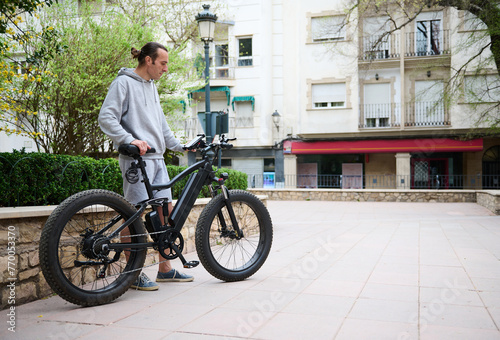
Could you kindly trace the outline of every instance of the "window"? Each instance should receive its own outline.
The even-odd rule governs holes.
[[[252,38],[245,37],[247,38],[239,38],[238,41],[238,66],[252,66],[253,64],[252,53]]]
[[[242,102],[238,102],[232,103],[236,105],[235,117],[235,121],[236,127],[253,127],[253,115],[252,102],[246,101],[240,101]]]
[[[482,76],[469,76],[465,77],[465,98],[466,102],[470,103],[485,102],[500,102],[500,77],[497,75],[484,75]]]
[[[346,88],[345,83],[328,83],[326,84],[312,84],[312,102],[314,108],[341,108],[345,107],[346,95]]]
[[[391,87],[390,83],[379,83],[375,84],[364,84],[364,104],[362,108],[364,117],[366,121],[365,123],[366,127],[388,127],[390,124],[389,119],[391,116],[391,112],[392,108],[390,95]]]
[[[312,40],[313,42],[336,41],[345,40],[345,31],[344,16],[323,16],[321,17],[315,17],[311,18],[311,26]]]
[[[417,21],[416,36],[416,48],[418,56],[433,55],[439,55],[442,49],[441,42],[441,20],[426,20],[422,21]]]
[[[229,70],[228,65],[229,67],[228,48],[228,44],[223,44],[219,45],[215,45],[215,78],[228,78],[229,76]]]

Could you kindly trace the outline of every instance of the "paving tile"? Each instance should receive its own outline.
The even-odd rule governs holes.
[[[351,311],[348,317],[350,318],[380,321],[396,322],[417,324],[418,320],[418,301],[403,301],[389,300],[367,299],[358,299]]]
[[[500,339],[500,333],[498,330],[482,329],[463,328],[457,327],[449,327],[432,325],[428,325],[426,328],[421,331],[420,336],[420,340],[469,340],[473,339],[490,340],[496,340]]]
[[[496,307],[500,309],[500,291],[496,292],[481,291],[478,293],[486,307]]]
[[[347,318],[344,322],[340,330],[334,340],[372,339],[394,339],[398,340],[409,339],[418,339],[418,328],[416,324],[396,322],[366,320]]]
[[[441,287],[448,288],[452,287],[462,289],[474,289],[474,288],[469,277],[463,268],[458,267],[442,266],[436,266],[422,265],[420,268],[420,286],[425,287]]]
[[[298,293],[294,293],[282,291],[264,291],[252,289],[244,291],[230,300],[221,305],[221,307],[226,308],[238,309],[241,310],[269,312],[279,312],[294,299],[298,296]]]
[[[377,283],[388,284],[401,285],[418,286],[418,265],[386,263],[379,263],[375,268],[371,274],[368,283]]]
[[[454,305],[473,306],[484,307],[483,301],[481,299],[478,293],[472,290],[447,287],[436,288],[426,287],[420,287],[420,303],[427,303],[436,302],[446,304]]]
[[[351,281],[340,281],[334,280],[316,279],[302,292],[308,294],[327,295],[349,297],[358,297],[366,283],[361,282]]]
[[[183,326],[178,329],[179,331],[203,334],[223,336],[230,336],[246,338],[270,320],[276,313],[265,311],[255,311],[241,310],[229,308],[225,308],[219,307],[205,314]]]
[[[219,306],[242,292],[242,289],[233,288],[230,283],[220,282],[215,282],[213,283],[195,287],[175,296],[170,299],[166,300],[166,304],[179,304],[194,305],[215,306]]]
[[[107,327],[101,327],[77,339],[80,340],[84,340],[107,339],[138,339],[159,340],[164,338],[169,332],[164,330],[152,329],[145,328],[141,327],[111,325]]]
[[[182,304],[166,303],[162,303],[143,310],[139,313],[134,314],[113,324],[119,326],[136,328],[141,329],[151,329],[173,331],[180,329],[184,325],[213,310],[214,307],[203,305]]]
[[[344,318],[347,316],[355,301],[355,298],[348,297],[328,296],[324,296],[308,294],[300,294],[283,309],[283,313],[323,316],[330,316]]]
[[[197,333],[179,332],[174,332],[162,338],[162,340],[200,340],[198,339],[207,340],[241,340],[241,338],[224,336],[210,335]]]
[[[407,285],[385,284],[374,283],[368,282],[363,289],[360,295],[360,298],[370,299],[391,300],[400,301],[417,302],[419,299],[419,290],[417,285],[411,286]]]
[[[489,278],[475,277],[471,277],[471,280],[475,288],[479,292],[487,291],[492,292],[500,292],[500,280],[496,279]]]
[[[278,313],[253,334],[250,338],[263,339],[284,339],[291,340],[316,339],[320,340],[325,339],[333,339],[340,327],[343,320],[342,318],[338,318],[325,316]]]
[[[0,338],[5,339],[23,340],[30,339],[74,339],[89,334],[95,330],[103,328],[103,326],[95,325],[91,325],[83,323],[54,322],[44,321],[39,321],[27,327],[17,328],[15,333],[5,331],[6,332],[0,332]]]
[[[420,309],[420,321],[421,329],[425,328],[428,325],[434,325],[454,327],[480,329],[497,329],[497,328],[486,308],[482,307],[456,305],[446,304],[442,301],[433,301],[435,302],[421,304]]]

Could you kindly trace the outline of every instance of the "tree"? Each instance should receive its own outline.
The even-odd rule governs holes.
[[[44,48],[46,58],[35,63],[15,60],[13,52],[11,57],[16,63],[4,66],[9,68],[0,73],[6,75],[0,85],[0,96],[3,96],[5,105],[0,107],[4,113],[0,120],[16,125],[15,130],[7,132],[25,134],[34,139],[40,150],[57,153],[82,154],[111,151],[112,146],[98,126],[97,117],[109,85],[121,67],[136,67],[136,61],[131,60],[130,51],[131,47],[140,48],[145,42],[158,40],[153,25],[144,25],[142,20],[132,21],[120,10],[113,6],[96,6],[94,1],[91,6],[85,6],[83,2],[66,2],[53,6],[41,15],[39,20],[27,23],[33,27],[40,24],[48,27],[48,32],[55,32],[49,37],[58,44],[48,43],[41,35],[33,38],[26,45],[25,60],[30,61],[34,52]],[[189,75],[190,64],[175,50],[170,53],[169,80],[164,79],[158,84],[164,108],[171,112],[181,105],[175,94],[191,82]],[[97,7],[100,15],[95,15]]]
[[[440,10],[449,9],[473,14],[465,17],[470,28],[469,32],[462,32],[456,35],[460,38],[454,42],[454,54],[463,57],[459,65],[452,65],[449,77],[445,84],[444,99],[450,104],[455,102],[460,98],[468,98],[472,105],[474,113],[477,117],[475,124],[485,123],[492,128],[500,127],[500,119],[499,115],[500,103],[500,2],[496,0],[408,0],[399,2],[379,0],[356,0],[351,2],[346,11],[347,15],[344,24],[352,23],[356,24],[371,16],[377,16],[385,19],[380,24],[382,30],[376,38],[371,41],[372,50],[376,50],[376,46],[386,41],[393,33],[398,32],[414,22],[419,14],[434,9]],[[474,81],[467,85],[467,79],[474,77]]]
[[[35,14],[38,8],[45,5],[50,6],[55,1],[51,0],[5,0],[0,3],[0,34],[6,33],[10,25],[18,26],[22,21],[22,16],[26,14],[30,16]]]

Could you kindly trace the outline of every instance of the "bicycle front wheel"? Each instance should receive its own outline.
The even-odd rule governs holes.
[[[195,239],[196,249],[201,262],[208,272],[218,279],[229,282],[243,280],[254,274],[264,263],[271,249],[273,233],[271,217],[265,205],[254,195],[248,192],[239,190],[229,190],[229,196],[236,220],[243,237],[238,236],[235,232],[226,205],[224,197],[221,193],[210,201],[202,212],[197,224]]]
[[[116,243],[146,243],[144,225],[140,217],[129,226],[130,236],[111,238],[106,237],[136,212],[135,207],[118,194],[104,190],[88,190],[73,195],[60,204],[49,217],[42,231],[39,250],[40,264],[47,282],[54,291],[64,299],[72,303],[84,306],[90,306],[99,305],[111,302],[123,294],[134,282],[144,264],[146,255],[146,249],[131,249],[124,251],[103,250],[108,245]]]

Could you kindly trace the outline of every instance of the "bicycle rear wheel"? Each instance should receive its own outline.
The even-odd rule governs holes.
[[[208,272],[218,279],[229,282],[243,280],[254,274],[264,263],[271,249],[273,233],[271,219],[268,211],[264,204],[254,195],[245,191],[237,190],[229,190],[231,203],[238,225],[244,237],[239,238],[234,231],[228,211],[225,203],[224,196],[220,194],[210,201],[202,212],[197,224],[195,239],[196,249],[201,262]]]
[[[130,251],[123,251],[103,250],[103,245],[113,243],[146,243],[144,225],[140,217],[129,226],[130,236],[126,237],[110,239],[107,236],[135,213],[136,209],[120,195],[106,190],[88,190],[73,195],[60,204],[49,217],[42,231],[40,242],[39,254],[42,271],[48,283],[53,290],[64,299],[72,303],[84,306],[91,306],[109,303],[123,294],[134,282],[144,264],[146,255],[146,249]]]

